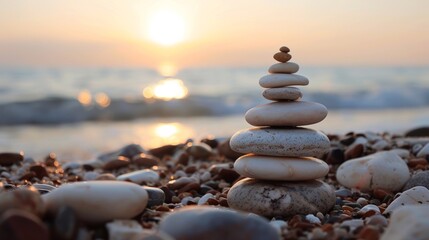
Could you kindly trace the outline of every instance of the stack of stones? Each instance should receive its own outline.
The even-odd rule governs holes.
[[[253,107],[245,115],[246,122],[256,127],[239,131],[231,138],[230,145],[233,150],[246,154],[238,159],[234,165],[235,170],[246,178],[236,183],[229,191],[227,198],[230,207],[239,210],[250,212],[269,217],[287,217],[299,214],[314,214],[318,212],[326,213],[335,203],[335,193],[331,186],[317,179],[322,178],[328,173],[329,167],[326,163],[318,159],[328,152],[330,147],[330,141],[324,134],[318,131],[297,126],[314,124],[322,121],[328,115],[326,107],[318,103],[301,101],[302,93],[295,85],[308,85],[309,81],[306,77],[295,74],[299,68],[297,64],[289,61],[291,57],[289,48],[282,46],[273,58],[280,62],[269,67],[269,74],[263,77],[259,81],[260,86],[264,88],[263,97],[274,102]]]

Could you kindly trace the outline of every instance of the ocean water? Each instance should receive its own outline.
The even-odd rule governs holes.
[[[58,69],[2,68],[0,72],[0,151],[24,151],[28,155],[39,159],[50,152],[55,152],[64,159],[85,160],[93,158],[101,152],[115,149],[132,142],[141,144],[147,148],[159,146],[163,144],[182,142],[189,138],[198,139],[210,135],[217,137],[227,137],[240,129],[249,127],[242,117],[246,110],[258,104],[268,102],[261,95],[262,90],[258,84],[259,78],[266,74],[267,68],[239,68],[187,69],[180,71],[175,77],[187,90],[187,98],[174,100],[148,99],[143,96],[144,90],[151,86],[156,86],[166,79],[153,70],[147,69],[121,69],[109,68],[87,69]],[[303,100],[316,101],[326,105],[331,112],[324,121],[311,127],[330,133],[344,133],[350,131],[391,131],[399,133],[411,128],[429,124],[429,67],[302,67],[298,73],[309,78],[311,84],[301,88],[304,94]],[[166,91],[178,91],[175,86]]]

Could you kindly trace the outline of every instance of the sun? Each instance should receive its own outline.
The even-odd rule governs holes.
[[[159,10],[152,15],[150,17],[148,21],[148,35],[151,40],[159,44],[166,46],[170,46],[180,42],[184,40],[185,36],[185,22],[183,18],[176,12],[172,10],[167,9]]]

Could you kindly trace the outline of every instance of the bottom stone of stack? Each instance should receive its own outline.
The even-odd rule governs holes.
[[[329,166],[324,161],[310,157],[290,157],[268,156],[264,156],[252,154],[248,154],[241,157],[235,161],[234,168],[239,174],[245,177],[253,178],[263,180],[299,181],[316,179],[324,177],[329,171]]]
[[[318,180],[314,180],[294,182],[284,181],[266,181],[249,178],[245,178],[234,185],[229,191],[227,197],[228,205],[234,209],[249,212],[268,217],[290,217],[299,214],[316,214],[317,212],[326,213],[334,206],[336,198],[334,190],[330,185]]]

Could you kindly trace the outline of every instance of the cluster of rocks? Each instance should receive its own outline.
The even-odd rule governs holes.
[[[238,154],[229,148],[229,139],[203,139],[201,143],[189,142],[177,145],[167,145],[154,149],[146,150],[137,145],[128,145],[114,152],[105,154],[90,162],[67,162],[57,160],[55,154],[51,154],[41,161],[36,161],[19,153],[0,153],[0,239],[205,239],[411,239],[429,235],[427,229],[428,221],[424,217],[429,207],[429,153],[425,153],[429,147],[429,138],[416,138],[389,134],[359,133],[349,133],[343,136],[328,134],[331,144],[330,151],[320,158],[330,166],[329,174],[322,180],[335,188],[335,205],[325,213],[319,212],[309,214],[299,213],[292,216],[277,216],[267,219],[254,214],[247,214],[234,211],[228,205],[227,196],[232,186],[244,178],[233,169],[233,162]],[[396,177],[400,169],[388,167],[391,161],[397,161],[398,157],[406,164],[398,165],[412,173],[407,182],[393,180],[394,184],[380,185],[383,181],[376,178],[370,186],[357,184],[347,186],[337,180],[336,174],[343,164],[364,158],[385,160],[386,169],[367,161],[361,164],[365,171],[350,169],[350,178],[363,180],[371,174],[376,176],[380,171],[388,180]],[[279,190],[273,188],[266,190],[268,194]],[[299,189],[304,192],[309,190]]]
[[[295,85],[306,85],[310,82],[306,77],[295,74],[299,68],[297,64],[290,62],[291,56],[287,47],[281,47],[279,52],[274,55],[274,59],[280,61],[269,68],[269,74],[259,79],[259,84],[266,89],[262,94],[266,99],[274,101],[267,104],[257,106],[246,112],[245,118],[248,123],[256,127],[238,132],[231,138],[230,145],[233,150],[246,154],[235,161],[234,168],[241,176],[248,177],[235,184],[228,193],[228,203],[232,208],[270,217],[279,216],[292,216],[298,214],[314,214],[318,212],[326,213],[335,204],[335,196],[333,188],[324,182],[316,179],[323,178],[329,171],[329,166],[323,161],[316,158],[321,158],[329,151],[330,143],[328,137],[321,132],[306,128],[298,127],[321,122],[328,114],[326,107],[318,103],[301,101],[302,93]]]

